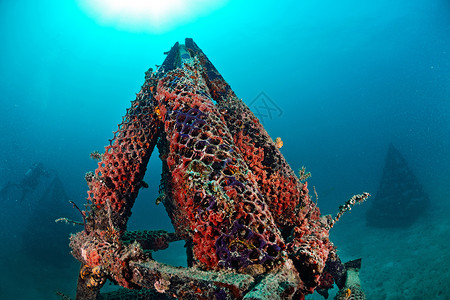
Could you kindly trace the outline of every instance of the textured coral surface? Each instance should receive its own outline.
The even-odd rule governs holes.
[[[248,292],[254,299],[265,293],[282,298],[299,297],[314,291],[333,245],[327,237],[331,219],[321,216],[318,208],[311,200],[306,183],[297,178],[275,143],[247,106],[235,94],[203,53],[192,40],[186,39],[186,45],[175,44],[160,70],[156,72],[148,71],[144,85],[124,117],[103,155],[95,155],[101,160],[95,173],[87,174],[89,210],[85,213],[87,221],[86,230],[70,238],[74,256],[87,266],[84,270],[102,270],[102,274],[127,288],[149,287],[163,293],[169,292],[179,296],[194,290],[199,296],[215,295],[220,298],[238,298]],[[126,232],[126,224],[139,189],[145,185],[143,179],[149,158],[156,144],[163,164],[160,201],[164,204],[176,231],[173,235],[162,232]],[[179,279],[181,273],[170,268],[152,264],[150,252],[167,247],[167,242],[183,238],[187,243],[190,264],[200,270],[212,272],[209,278],[217,278],[212,282],[200,280],[201,275],[186,269],[185,275],[191,286]],[[252,291],[247,280],[232,282],[225,280],[231,271],[258,277]]]
[[[195,65],[173,71],[159,81],[156,99],[161,108],[165,137],[169,146],[166,161],[170,175],[170,189],[167,193],[170,205],[176,212],[172,217],[176,230],[182,237],[192,239],[195,259],[205,268],[212,269],[222,266],[237,269],[253,264],[268,264],[279,257],[284,244],[263,197],[259,191],[256,179],[245,163],[240,152],[234,144],[233,138],[224,121],[208,94],[208,90]]]

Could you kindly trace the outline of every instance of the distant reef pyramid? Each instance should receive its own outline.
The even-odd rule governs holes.
[[[394,146],[390,144],[385,160],[385,164],[379,187],[375,197],[372,201],[372,206],[368,209],[366,217],[367,221],[367,225],[377,227],[405,227],[409,226],[415,222],[417,218],[425,212],[429,204],[429,200],[417,178],[408,166],[406,160]]]

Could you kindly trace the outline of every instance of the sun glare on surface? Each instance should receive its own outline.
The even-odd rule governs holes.
[[[224,6],[227,0],[79,0],[80,7],[97,20],[100,24],[108,26],[114,26],[119,29],[134,31],[144,31],[156,33],[162,33],[170,30],[194,20]]]

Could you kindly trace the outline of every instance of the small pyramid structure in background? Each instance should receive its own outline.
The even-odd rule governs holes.
[[[385,164],[379,188],[366,215],[367,225],[377,227],[406,227],[411,225],[415,222],[417,218],[425,212],[429,204],[429,200],[417,178],[409,168],[405,159],[397,149],[391,143],[385,159]]]

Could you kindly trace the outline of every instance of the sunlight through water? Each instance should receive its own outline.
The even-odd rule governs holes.
[[[166,32],[193,21],[200,17],[204,16],[224,6],[228,0],[78,0],[79,4],[84,11],[102,25],[107,26],[113,26],[121,30],[156,33],[162,33]]]

